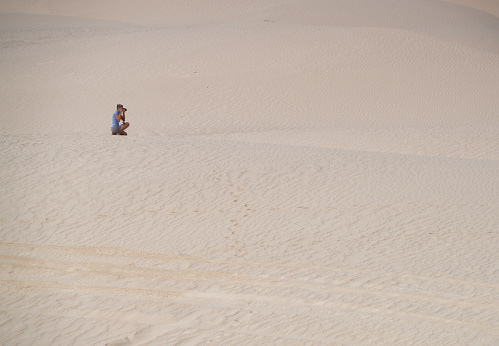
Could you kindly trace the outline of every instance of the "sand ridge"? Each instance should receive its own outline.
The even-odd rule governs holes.
[[[489,13],[495,16],[495,17],[499,17],[499,3],[493,0],[472,0],[474,1],[466,0],[445,0],[445,1],[453,3],[462,5],[473,8]]]

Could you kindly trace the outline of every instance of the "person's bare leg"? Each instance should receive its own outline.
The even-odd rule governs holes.
[[[122,135],[127,135],[127,134],[124,130],[129,127],[129,123],[127,121],[126,123],[121,125],[120,128],[120,132],[117,134]]]

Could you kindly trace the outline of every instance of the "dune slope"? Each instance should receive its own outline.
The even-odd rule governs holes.
[[[8,345],[275,344],[495,344],[499,339],[499,97],[499,20],[489,2],[421,0],[329,1],[248,1],[241,5],[226,0],[185,2],[167,1],[91,1],[83,3],[46,0],[23,2],[0,2],[0,121],[3,129],[0,150],[0,343]],[[117,102],[126,104],[129,137],[110,136],[111,115]]]

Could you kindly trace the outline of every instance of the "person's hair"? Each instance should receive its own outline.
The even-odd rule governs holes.
[[[117,104],[117,109],[121,107],[123,107],[123,105],[121,104]]]

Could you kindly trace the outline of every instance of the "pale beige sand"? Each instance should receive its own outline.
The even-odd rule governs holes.
[[[496,0],[445,0],[445,1],[453,3],[462,5],[473,8],[489,13],[497,17],[499,17],[499,2]]]
[[[499,343],[499,24],[493,2],[413,0],[302,0],[246,1],[244,6],[228,0],[187,2],[183,1],[92,1],[75,3],[58,0],[24,2],[0,1],[0,125],[0,345],[131,345],[252,344],[281,345],[358,344],[490,345]],[[130,137],[110,136],[110,116],[119,101],[129,108]]]

